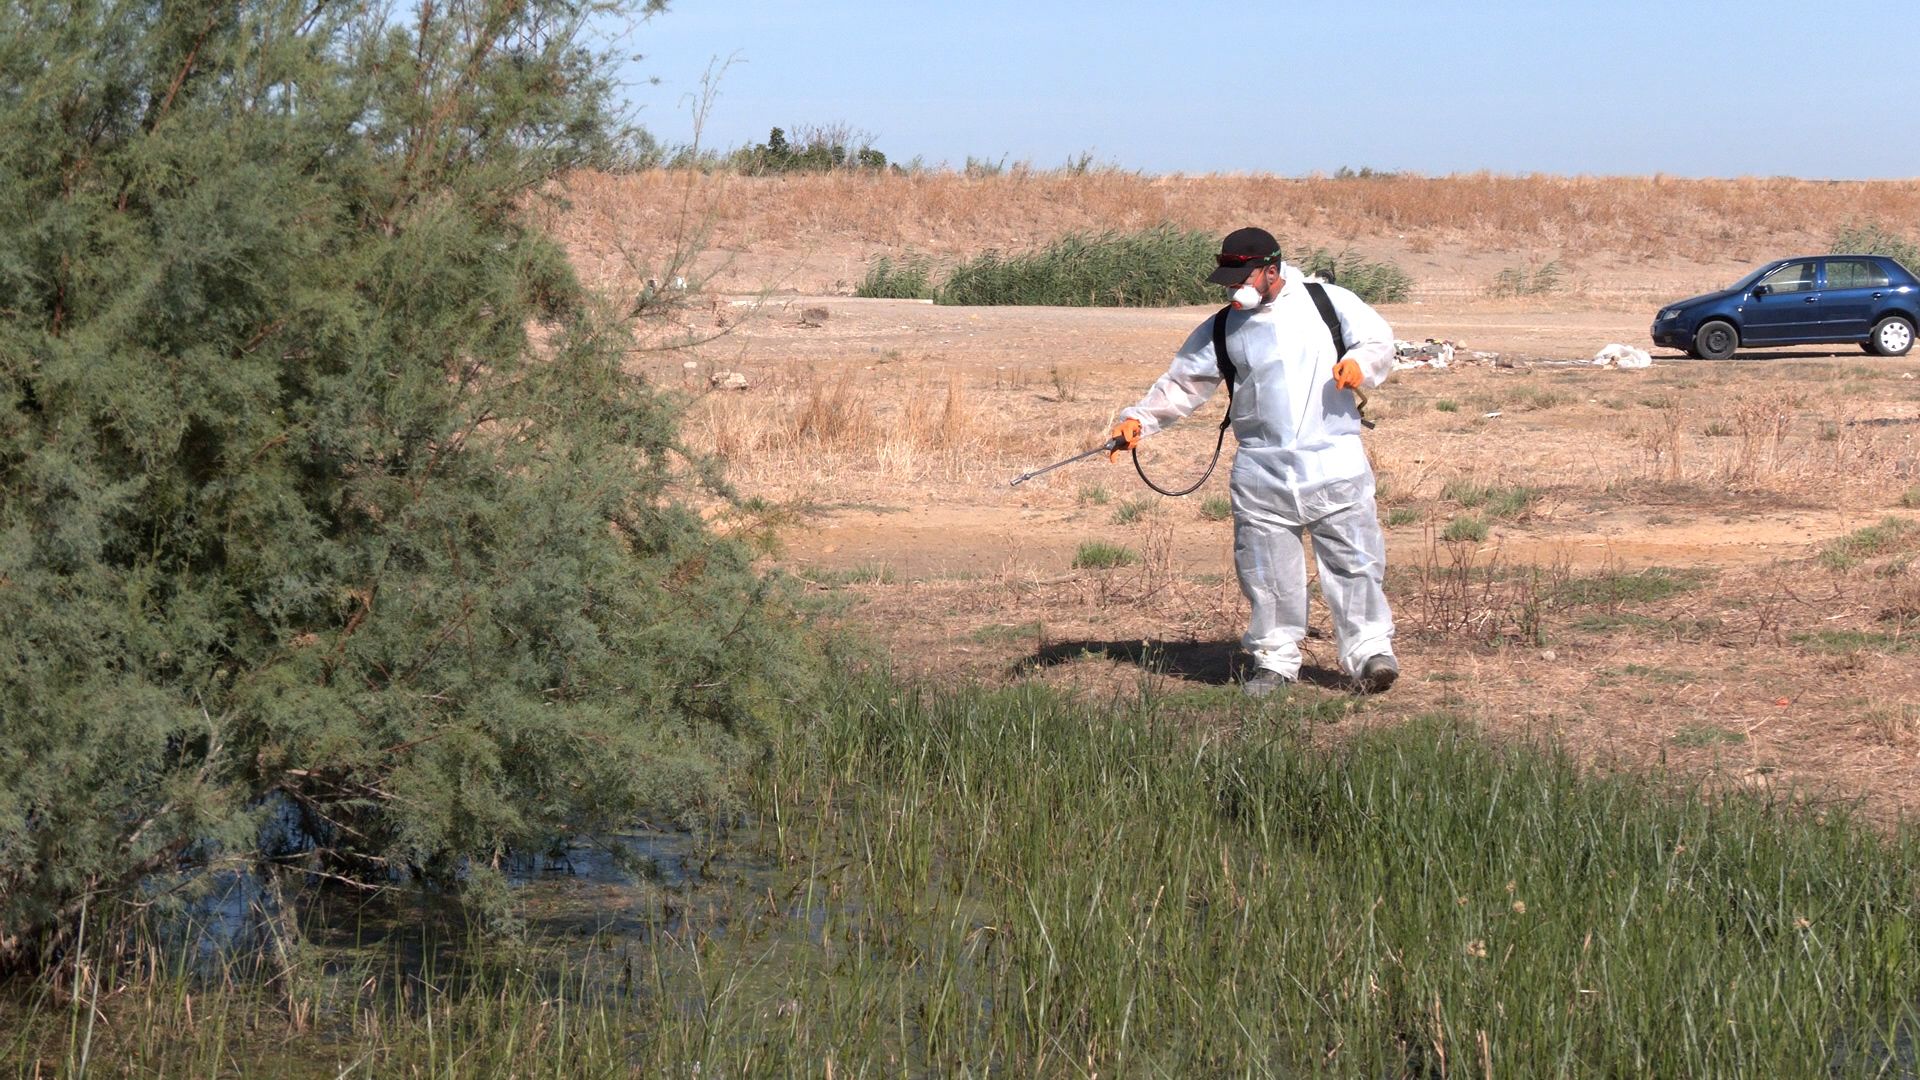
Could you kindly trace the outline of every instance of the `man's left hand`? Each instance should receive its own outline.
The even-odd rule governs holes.
[[[1361,387],[1363,380],[1363,375],[1359,364],[1351,358],[1341,360],[1334,365],[1332,374],[1336,387],[1341,390],[1355,390]]]

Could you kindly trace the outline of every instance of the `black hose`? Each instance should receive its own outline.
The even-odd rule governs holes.
[[[1214,452],[1208,466],[1200,478],[1189,487],[1176,491],[1163,488],[1150,479],[1145,472],[1140,460],[1137,445],[1131,451],[1134,465],[1142,481],[1152,490],[1162,495],[1173,497],[1185,496],[1197,490],[1207,482],[1216,467],[1223,448],[1225,435],[1228,429],[1227,425],[1223,424],[1220,429]]]

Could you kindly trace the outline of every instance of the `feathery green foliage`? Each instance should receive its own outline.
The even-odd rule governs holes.
[[[558,171],[602,160],[617,140],[601,58],[580,47],[576,31],[603,6],[541,0],[416,9],[253,0],[237,4],[7,4],[0,34],[0,650],[0,968],[35,966],[89,903],[95,913],[151,876],[268,854],[361,881],[423,880],[497,899],[502,854],[631,820],[644,807],[698,814],[725,797],[727,767],[752,755],[772,712],[808,686],[808,663],[744,547],[715,537],[681,498],[698,476],[677,452],[671,410],[620,366],[631,333],[580,288],[559,246],[527,225],[522,209]],[[259,852],[268,813],[297,819],[301,844]]]

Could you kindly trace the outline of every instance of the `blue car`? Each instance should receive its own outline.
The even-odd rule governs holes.
[[[1741,348],[1810,344],[1858,344],[1868,352],[1884,356],[1903,356],[1913,347],[1915,324],[1920,321],[1920,279],[1897,260],[1888,256],[1850,254],[1799,257],[1769,262],[1726,289],[1677,302],[1662,309],[1652,327],[1652,338],[1656,345],[1680,349],[1697,359],[1727,359]]]

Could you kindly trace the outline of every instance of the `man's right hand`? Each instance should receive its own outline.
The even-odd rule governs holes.
[[[1114,425],[1110,432],[1109,443],[1113,448],[1107,452],[1110,463],[1121,450],[1130,451],[1137,447],[1142,437],[1142,427],[1139,420],[1129,417]]]

